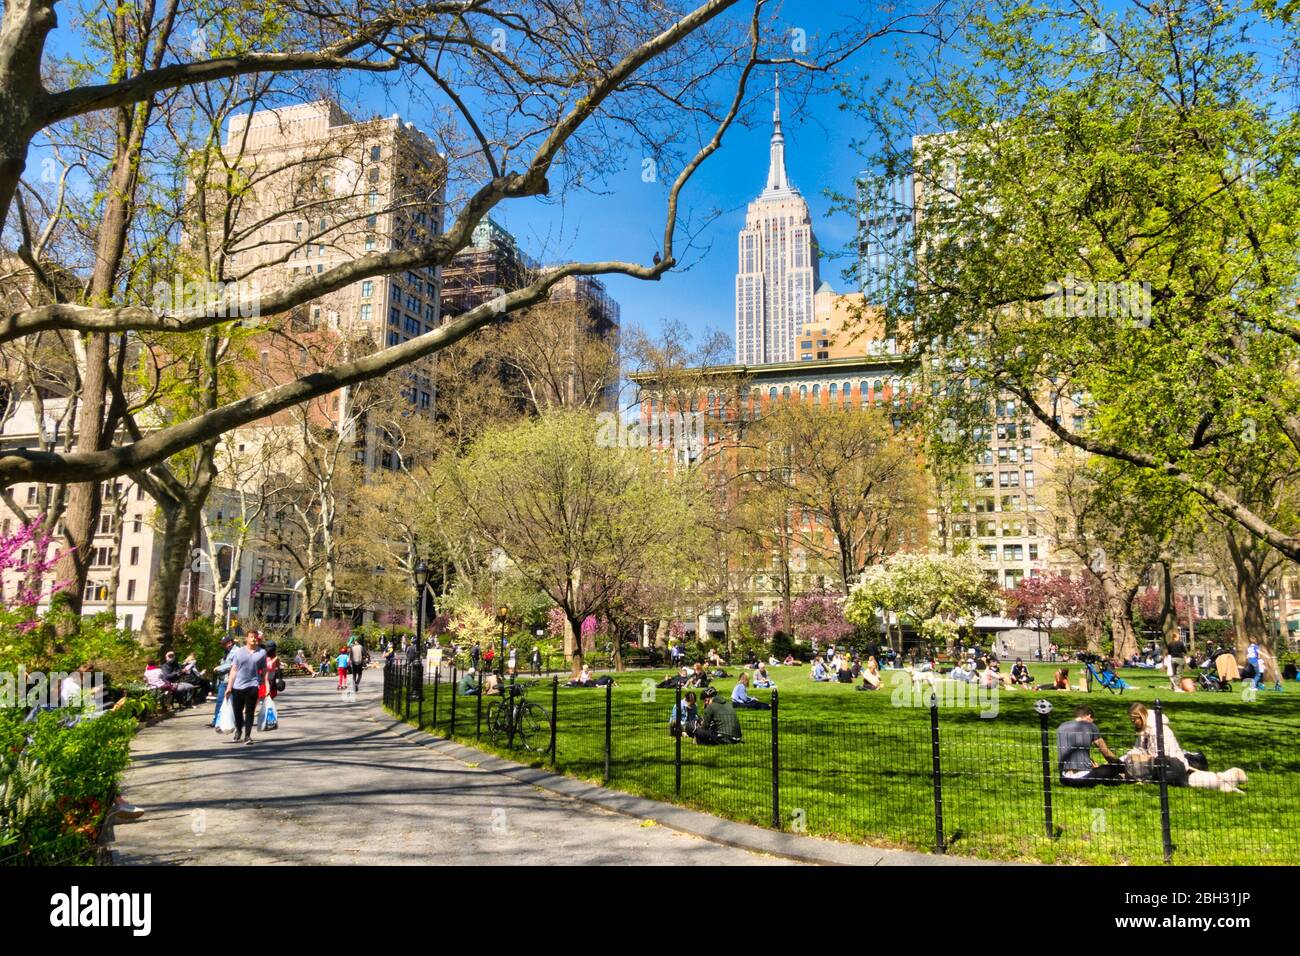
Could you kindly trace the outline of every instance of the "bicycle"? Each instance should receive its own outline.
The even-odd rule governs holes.
[[[487,723],[490,741],[495,745],[503,738],[510,742],[512,731],[514,740],[530,751],[546,750],[549,746],[550,714],[547,709],[526,699],[526,685],[505,685],[510,697],[509,703],[494,700],[487,711]]]

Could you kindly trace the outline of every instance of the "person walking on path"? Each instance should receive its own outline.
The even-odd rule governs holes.
[[[222,662],[213,669],[217,679],[216,692],[216,705],[211,723],[212,727],[217,728],[220,714],[227,693],[228,677],[232,664],[232,656],[234,652],[234,638],[227,633],[221,640],[224,656]]]
[[[540,649],[537,645],[532,650],[531,656],[532,674],[539,677],[541,674],[542,657]]]
[[[277,644],[273,641],[267,641],[264,646],[267,657],[264,669],[264,679],[259,691],[259,707],[256,724],[264,729],[272,729],[278,725],[278,718],[270,728],[266,726],[265,713],[268,700],[273,701],[277,696],[280,689],[283,685],[283,679],[280,662],[277,653]]]
[[[354,690],[358,690],[365,665],[365,649],[362,641],[354,637],[350,645],[350,663]]]
[[[348,673],[351,662],[351,656],[346,646],[341,648],[336,659],[336,663],[338,678],[337,690],[343,690],[346,685]]]
[[[236,730],[233,740],[251,744],[255,714],[259,697],[259,689],[263,686],[267,655],[266,651],[257,647],[257,633],[251,630],[245,637],[245,646],[234,651],[231,656],[230,676],[228,682],[227,694],[232,696]]]

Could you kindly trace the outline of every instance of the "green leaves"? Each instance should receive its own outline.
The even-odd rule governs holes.
[[[873,160],[911,174],[918,194],[915,235],[889,307],[897,316],[914,318],[934,399],[927,407],[935,431],[945,419],[962,425],[977,420],[980,407],[1013,394],[1066,441],[1143,471],[1166,474],[1280,549],[1300,555],[1296,524],[1279,525],[1232,490],[1264,474],[1291,475],[1300,467],[1300,325],[1295,304],[1300,297],[1300,165],[1296,161],[1296,118],[1274,105],[1292,97],[1291,80],[1260,58],[1258,14],[1249,8],[1194,1],[1166,13],[1134,7],[1104,22],[1073,6],[1000,4],[963,34],[952,61],[909,89],[912,114],[930,118],[935,127],[906,150],[887,146]],[[895,141],[908,116],[865,98],[856,104],[887,142]],[[1288,23],[1276,41],[1295,43]]]

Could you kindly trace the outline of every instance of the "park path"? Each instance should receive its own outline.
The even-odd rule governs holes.
[[[142,729],[133,743],[133,761],[122,786],[127,799],[147,811],[143,819],[114,826],[114,860],[124,865],[175,864],[538,864],[773,864],[789,862],[722,845],[611,812],[454,759],[401,739],[374,720],[383,673],[372,667],[355,697],[336,691],[334,679],[292,679],[279,701],[281,729],[256,736],[252,747],[236,743],[208,727],[213,705],[188,710]]]

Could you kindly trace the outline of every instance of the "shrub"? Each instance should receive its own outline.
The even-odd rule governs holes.
[[[99,831],[130,756],[130,741],[137,723],[132,715],[118,711],[65,727],[66,712],[51,711],[39,714],[33,723],[23,723],[24,714],[19,708],[0,712],[0,859],[11,864],[49,865],[85,862],[91,858]]]

